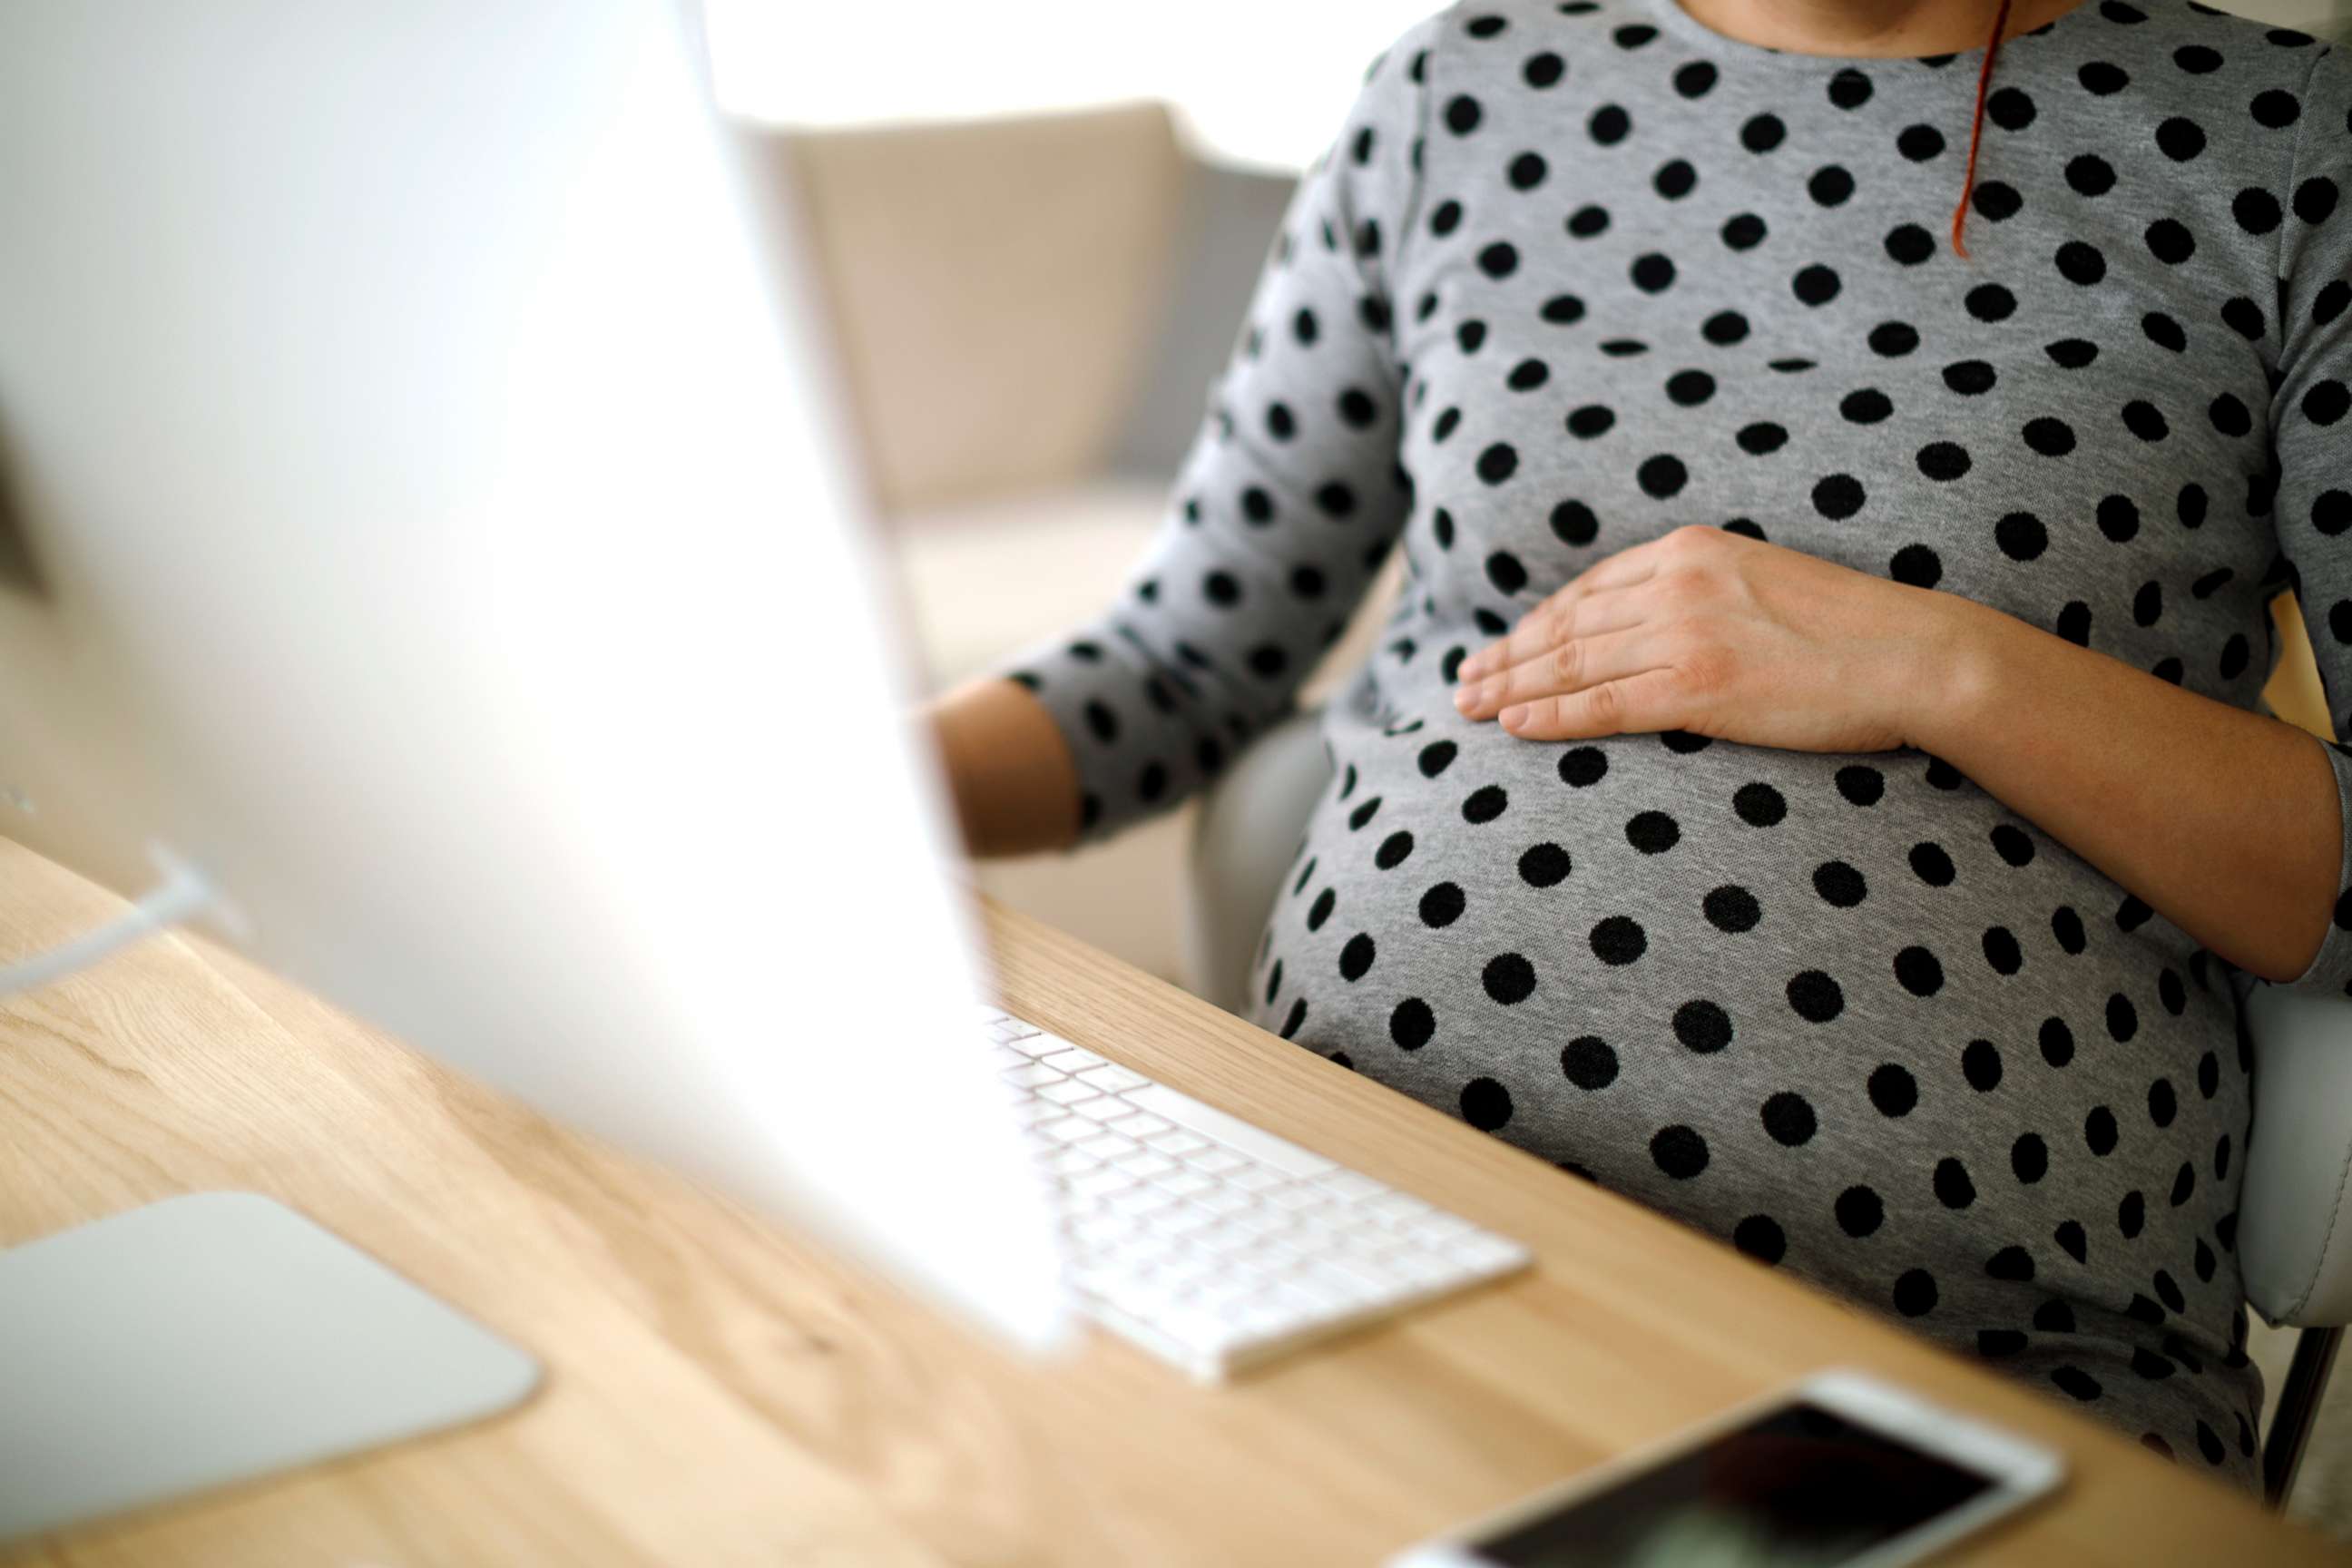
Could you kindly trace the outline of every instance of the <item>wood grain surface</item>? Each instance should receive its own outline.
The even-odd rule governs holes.
[[[992,906],[983,912],[1007,1005],[1053,1030],[1535,1247],[1531,1274],[1286,1361],[1226,1390],[1201,1389],[1119,1341],[1094,1334],[1066,1362],[1034,1366],[780,1225],[557,1128],[221,950],[180,936],[152,941],[68,982],[0,1003],[0,1246],[183,1192],[242,1187],[284,1200],[541,1356],[550,1377],[530,1405],[474,1427],[78,1531],[9,1561],[87,1568],[596,1564],[1370,1564],[1414,1540],[1821,1366],[1857,1365],[2061,1447],[2074,1472],[2058,1500],[1980,1539],[1948,1561],[2061,1564],[2336,1562],[2329,1545],[2063,1408],[1262,1032],[1050,930]],[[0,839],[0,963],[48,945],[119,908],[112,896]]]

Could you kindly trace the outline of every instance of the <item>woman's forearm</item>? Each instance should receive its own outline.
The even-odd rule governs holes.
[[[930,703],[925,713],[934,729],[957,816],[969,852],[980,858],[1008,856],[1066,847],[1077,837],[1081,786],[1068,746],[1045,706],[1015,681],[984,677],[971,681]]]
[[[1907,741],[1943,760],[2120,884],[2221,957],[2266,980],[2293,980],[2319,950],[2336,897],[2342,832],[2336,774],[2315,738],[2282,721],[2195,694],[1970,601],[1953,599],[1945,678],[1920,691]]]

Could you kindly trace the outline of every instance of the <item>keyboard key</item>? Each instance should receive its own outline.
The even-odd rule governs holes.
[[[1040,1064],[1072,1076],[1104,1064],[1106,1059],[1090,1051],[1076,1047],[1065,1047],[1039,1058]]]
[[[1196,1134],[1172,1127],[1154,1133],[1145,1141],[1152,1147],[1171,1156],[1183,1158],[1210,1152],[1215,1147]],[[1238,1158],[1228,1154],[1224,1157],[1238,1163]],[[1230,1163],[1218,1168],[1232,1168]]]
[[[1455,1263],[1466,1268],[1481,1271],[1516,1267],[1531,1259],[1525,1247],[1491,1235],[1482,1234],[1474,1238],[1456,1242],[1449,1247],[1447,1254]]]
[[[1083,1100],[1097,1098],[1097,1091],[1085,1085],[1066,1079],[1059,1081],[1044,1084],[1035,1090],[1039,1098],[1067,1108]]]
[[[1154,1215],[1153,1225],[1161,1233],[1179,1237],[1189,1237],[1202,1229],[1218,1224],[1218,1217],[1210,1211],[1194,1203],[1184,1203]]]
[[[1089,1215],[1074,1221],[1069,1233],[1081,1245],[1097,1252],[1108,1247],[1125,1233],[1125,1226],[1108,1216]]]
[[[1234,1213],[1228,1221],[1231,1226],[1255,1236],[1267,1236],[1290,1229],[1296,1222],[1291,1215],[1279,1210],[1253,1206]]]
[[[1120,1131],[1134,1138],[1143,1139],[1158,1132],[1169,1130],[1171,1124],[1157,1116],[1136,1111],[1123,1097],[1115,1101],[1122,1107],[1121,1118],[1112,1124]]]
[[[1432,1206],[1406,1194],[1391,1191],[1379,1197],[1369,1200],[1362,1205],[1364,1211],[1390,1223],[1403,1226],[1436,1213]]]
[[[1143,1146],[1121,1135],[1106,1130],[1098,1130],[1096,1136],[1086,1139],[1075,1147],[1097,1160],[1107,1162],[1140,1150]]]
[[[1150,1215],[1156,1211],[1172,1206],[1181,1201],[1176,1195],[1147,1184],[1115,1193],[1106,1199],[1107,1205],[1116,1214],[1129,1218]]]
[[[1339,1169],[1331,1162],[1159,1083],[1149,1083],[1125,1095],[1129,1102],[1297,1177],[1318,1176]]]
[[[1080,1079],[1105,1093],[1118,1094],[1147,1083],[1147,1079],[1127,1068],[1106,1062],[1075,1073]],[[1050,1065],[1061,1066],[1056,1060]],[[1062,1068],[1067,1072],[1075,1069]]]
[[[1063,1074],[1040,1063],[1020,1058],[1021,1064],[999,1074],[1002,1081],[1024,1089],[1041,1089],[1045,1086],[1066,1081]]]
[[[1374,1197],[1388,1190],[1379,1183],[1352,1171],[1339,1170],[1324,1175],[1317,1180],[1324,1189],[1345,1200],[1353,1201]]]
[[[1101,1167],[1069,1178],[1066,1184],[1068,1191],[1080,1197],[1098,1197],[1123,1190],[1134,1184],[1131,1177],[1113,1167]]]

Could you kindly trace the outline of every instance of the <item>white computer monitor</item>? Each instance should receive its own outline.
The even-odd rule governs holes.
[[[826,1229],[1032,1346],[1052,1342],[1064,1321],[1049,1212],[973,1036],[976,958],[943,868],[948,835],[917,748],[819,343],[774,213],[750,198],[708,100],[692,21],[661,0],[35,0],[0,7],[0,831],[130,893],[164,854],[194,866],[224,900],[212,925],[265,962],[556,1117]]]

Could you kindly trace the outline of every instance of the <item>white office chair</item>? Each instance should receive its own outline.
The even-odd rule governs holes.
[[[2256,984],[2243,1015],[2256,1060],[2253,1124],[2261,1133],[2248,1140],[2236,1247],[2249,1301],[2270,1323],[2304,1330],[2277,1399],[2263,1458],[2266,1497],[2277,1506],[2290,1489],[2352,1308],[2352,1213],[2345,1213],[2352,1182],[2352,1002]],[[1297,715],[1254,743],[1209,793],[1197,817],[1191,854],[1187,936],[1192,984],[1198,994],[1235,1013],[1244,1012],[1255,944],[1296,856],[1309,813],[1332,776],[1314,712]]]

